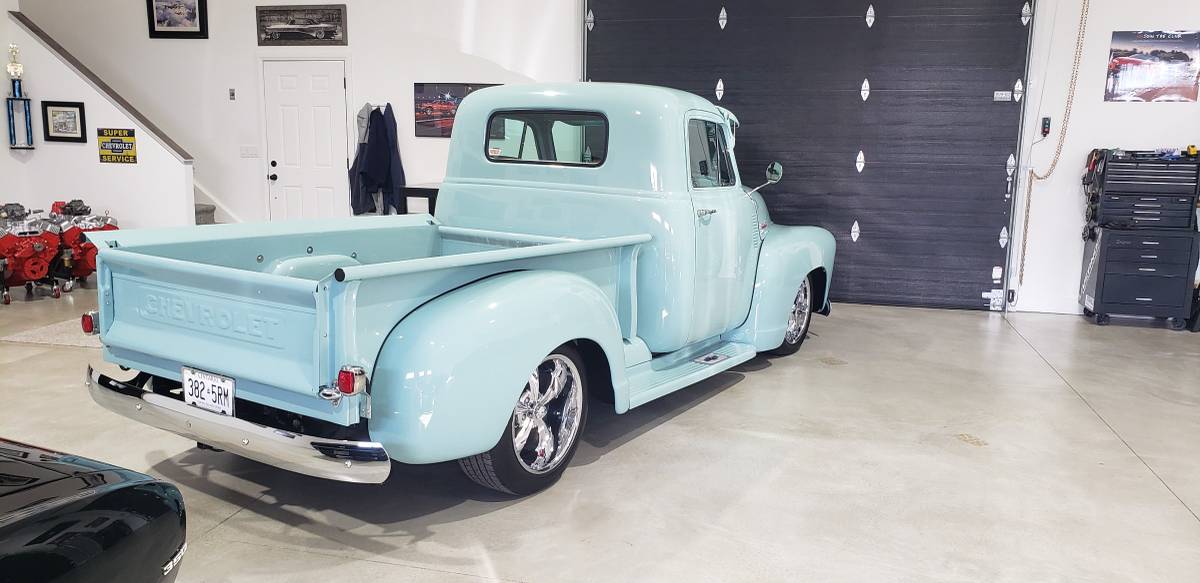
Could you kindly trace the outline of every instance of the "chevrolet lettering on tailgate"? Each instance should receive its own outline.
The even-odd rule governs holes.
[[[197,330],[233,334],[274,346],[269,341],[275,340],[275,329],[281,321],[268,316],[216,306],[161,293],[147,293],[137,313],[146,319],[187,326]]]

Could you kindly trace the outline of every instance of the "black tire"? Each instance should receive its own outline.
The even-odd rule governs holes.
[[[805,277],[801,290],[797,290],[797,301],[803,291],[807,289],[808,301],[808,311],[807,316],[798,334],[791,337],[785,331],[785,337],[780,346],[767,352],[774,356],[788,356],[797,352],[804,342],[807,337],[811,325],[815,299],[812,293],[813,288],[811,275]],[[789,311],[789,328],[790,326],[790,317],[792,313]]]
[[[530,495],[551,486],[561,477],[574,455],[586,425],[588,409],[587,376],[583,358],[571,344],[564,344],[550,353],[537,368],[540,379],[549,379],[548,374],[542,370],[543,366],[557,355],[569,360],[574,367],[573,381],[578,383],[581,391],[578,401],[577,426],[570,438],[568,449],[557,458],[551,468],[541,473],[534,472],[527,468],[527,463],[520,458],[514,446],[514,432],[518,424],[518,402],[498,442],[489,451],[458,460],[461,469],[471,480],[484,487],[504,493],[519,496]],[[558,396],[550,401],[551,406],[560,399],[569,399],[569,385],[565,385]],[[563,412],[559,411],[556,420],[561,424]],[[555,411],[548,411],[546,415],[552,415]],[[529,386],[528,382],[522,394]],[[566,406],[566,400],[561,405]]]
[[[1095,315],[1093,311],[1087,308],[1083,308],[1083,314],[1085,318],[1091,318]]]
[[[1110,323],[1110,316],[1107,314],[1101,314],[1097,313],[1094,317],[1096,325],[1105,326]]]

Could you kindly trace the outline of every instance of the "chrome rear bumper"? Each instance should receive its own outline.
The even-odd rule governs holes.
[[[85,383],[93,400],[105,408],[129,418],[241,456],[298,473],[345,482],[366,483],[380,483],[386,480],[391,471],[391,462],[380,443],[328,439],[293,433],[202,410],[167,396],[145,391],[141,388],[98,374],[89,364]]]

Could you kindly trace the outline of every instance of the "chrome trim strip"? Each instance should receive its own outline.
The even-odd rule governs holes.
[[[302,474],[345,482],[364,483],[383,483],[391,472],[391,461],[361,462],[328,457],[313,447],[313,443],[342,444],[348,447],[367,447],[383,449],[380,443],[326,439],[279,430],[196,408],[169,397],[148,392],[136,396],[120,391],[129,387],[100,375],[89,364],[84,382],[93,400],[104,408],[145,424],[263,463]],[[113,386],[105,386],[100,379],[108,380]]]

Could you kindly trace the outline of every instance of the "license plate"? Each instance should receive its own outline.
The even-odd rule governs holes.
[[[232,378],[187,367],[181,367],[184,400],[186,404],[217,413],[232,416],[234,407],[235,382]]]

